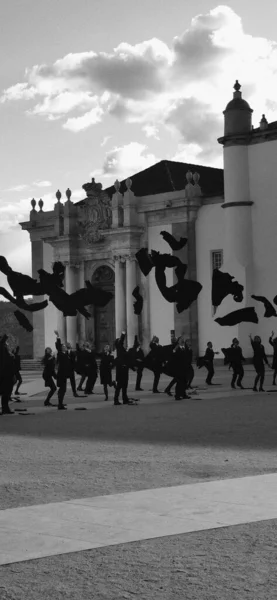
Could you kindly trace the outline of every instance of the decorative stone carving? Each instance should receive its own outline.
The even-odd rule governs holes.
[[[114,258],[114,261],[118,261],[122,263],[124,263],[128,261],[135,261],[137,260],[135,254],[129,254],[125,253],[121,255],[116,255],[112,258]]]
[[[98,283],[113,282],[114,280],[114,273],[112,269],[108,266],[104,265],[97,268],[93,275],[92,280],[93,283]]]
[[[109,197],[102,189],[102,183],[97,184],[93,178],[91,182],[83,185],[83,187],[87,194],[82,211],[82,219],[80,222],[81,235],[89,246],[93,243],[101,241],[103,237],[99,230],[105,230],[111,228],[112,217],[111,202]]]

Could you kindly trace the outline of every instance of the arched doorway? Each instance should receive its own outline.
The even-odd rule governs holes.
[[[115,338],[115,302],[114,298],[104,307],[91,307],[91,312],[94,317],[94,341],[97,354],[102,351],[105,344],[113,345]],[[92,285],[113,293],[114,294],[115,279],[114,272],[109,266],[104,265],[97,268],[92,277]]]

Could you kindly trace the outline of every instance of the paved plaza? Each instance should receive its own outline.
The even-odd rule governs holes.
[[[205,370],[196,371],[197,392],[190,399],[178,402],[164,394],[155,395],[150,392],[152,376],[147,370],[143,379],[144,392],[134,392],[134,376],[131,377],[130,396],[141,398],[138,405],[114,407],[112,399],[105,403],[101,385],[96,385],[94,396],[74,399],[70,389],[67,395],[67,411],[44,407],[45,390],[39,373],[24,373],[22,403],[11,403],[16,415],[0,417],[1,447],[0,502],[0,599],[4,600],[65,598],[85,600],[93,598],[106,600],[126,598],[191,599],[267,599],[276,598],[277,578],[275,571],[277,516],[277,463],[276,459],[277,433],[277,390],[271,386],[272,371],[266,371],[266,393],[254,393],[251,388],[254,374],[252,367],[247,366],[243,391],[230,389],[230,372],[225,368],[216,369],[215,386],[208,388],[204,382]],[[164,377],[159,386],[162,391],[168,379]]]

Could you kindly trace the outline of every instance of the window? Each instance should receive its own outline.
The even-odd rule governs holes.
[[[214,269],[220,269],[223,263],[223,250],[216,250],[211,252],[212,264],[212,273]]]
[[[211,251],[211,273],[213,273],[213,270],[216,269],[220,269],[223,263],[223,250],[213,250],[215,251]],[[216,307],[213,306],[212,309],[212,316],[214,316],[216,312]]]

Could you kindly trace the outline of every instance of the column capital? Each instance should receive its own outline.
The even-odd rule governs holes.
[[[127,254],[118,255],[114,255],[114,257],[113,257],[115,262],[117,261],[122,263],[126,263],[128,261],[135,261],[137,260],[135,254],[129,253],[131,254],[129,254],[125,253]]]
[[[77,261],[72,261],[67,260],[63,261],[63,264],[67,267],[72,268],[79,269],[81,265],[81,262]]]

